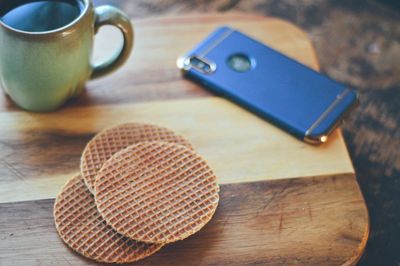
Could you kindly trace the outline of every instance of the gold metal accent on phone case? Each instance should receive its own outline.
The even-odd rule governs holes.
[[[230,29],[228,29],[228,30],[221,34],[214,42],[210,43],[210,45],[203,51],[199,54],[198,55],[199,58],[203,58],[212,50],[217,46],[230,35],[236,30]]]
[[[325,132],[321,135],[315,136],[311,136],[312,133],[331,112],[345,97],[351,90],[348,88],[341,93],[336,98],[330,105],[320,116],[311,126],[306,132],[305,134],[304,141],[311,144],[320,144],[326,142],[328,139],[329,134],[341,124],[344,116],[345,116],[357,105],[358,101],[358,97],[356,103],[356,104],[355,104],[345,112],[344,112],[335,124],[330,128],[328,132]]]
[[[228,28],[228,30],[224,32],[202,52],[196,55],[186,56],[182,56],[178,58],[177,63],[177,67],[183,72],[187,71],[188,70],[193,67],[197,70],[202,72],[206,74],[210,74],[214,72],[215,72],[217,67],[215,63],[208,60],[205,57],[209,52],[217,46],[231,34],[236,30]],[[210,71],[206,72],[202,69],[197,68],[197,67],[190,64],[190,59],[194,57],[196,57],[202,61],[210,65]]]

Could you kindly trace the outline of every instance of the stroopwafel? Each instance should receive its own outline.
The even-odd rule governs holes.
[[[154,253],[160,249],[163,245],[141,243],[125,237],[118,233],[104,221],[96,207],[93,196],[87,188],[81,176],[77,175],[68,181],[59,194],[56,199],[54,207],[54,217],[57,230],[60,236],[67,245],[77,252],[88,258],[101,262],[110,263],[122,263],[133,262],[144,258]]]
[[[95,200],[99,211],[105,220],[118,232],[137,241],[152,243],[169,243],[184,239],[200,230],[212,217],[217,207],[219,199],[219,188],[214,173],[205,160],[192,150],[177,144],[162,142],[142,142],[131,146],[115,154],[104,164],[96,178],[95,185]]]
[[[105,130],[96,135],[86,146],[82,154],[80,167],[82,176],[91,193],[94,193],[94,183],[96,175],[104,163],[106,161],[115,153],[133,144],[144,141],[161,141],[175,143],[185,146],[193,150],[191,143],[182,136],[175,133],[171,130],[166,128],[148,124],[134,123],[126,123]]]

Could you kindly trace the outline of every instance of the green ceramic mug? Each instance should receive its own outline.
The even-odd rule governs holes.
[[[103,76],[120,67],[128,58],[132,50],[134,37],[133,28],[128,17],[118,9],[110,6],[102,6],[94,8],[90,0],[75,0],[81,7],[79,15],[71,22],[58,28],[47,31],[26,31],[10,26],[7,22],[0,19],[0,85],[4,90],[17,105],[26,110],[39,112],[55,110],[71,98],[78,96],[82,91],[86,82],[91,79]],[[91,65],[94,36],[102,25],[110,25],[115,26],[122,32],[124,39],[123,47],[111,58],[103,63]],[[0,0],[0,10],[16,0]]]

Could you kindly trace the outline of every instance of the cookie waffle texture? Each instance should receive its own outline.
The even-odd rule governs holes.
[[[107,225],[99,213],[96,207],[93,196],[87,189],[81,176],[77,175],[68,181],[56,199],[54,207],[54,215],[56,228],[60,236],[67,245],[77,252],[88,258],[101,262],[108,263],[124,263],[137,261],[154,253],[160,249],[163,245],[141,243],[125,237],[121,235]]]
[[[192,150],[177,144],[161,142],[143,142],[131,146],[117,153],[104,164],[96,179],[95,186],[95,200],[99,211],[108,224],[121,234],[139,241],[151,243],[169,243],[184,239],[198,231],[211,219],[217,207],[219,199],[219,187],[214,173],[205,160]]]
[[[81,160],[81,173],[86,184],[91,192],[94,193],[94,183],[96,175],[104,163],[106,161],[115,153],[133,144],[144,141],[162,141],[180,144],[193,150],[191,143],[182,136],[175,133],[171,130],[166,128],[148,124],[134,123],[126,123],[105,130],[96,135],[86,146],[83,152]]]

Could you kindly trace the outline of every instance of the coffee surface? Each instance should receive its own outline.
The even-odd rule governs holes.
[[[19,30],[33,32],[43,32],[57,29],[67,25],[76,19],[82,11],[83,5],[79,0],[64,0],[42,1],[24,1],[10,1],[14,3],[0,4],[0,10],[1,20],[6,24],[11,27]]]

